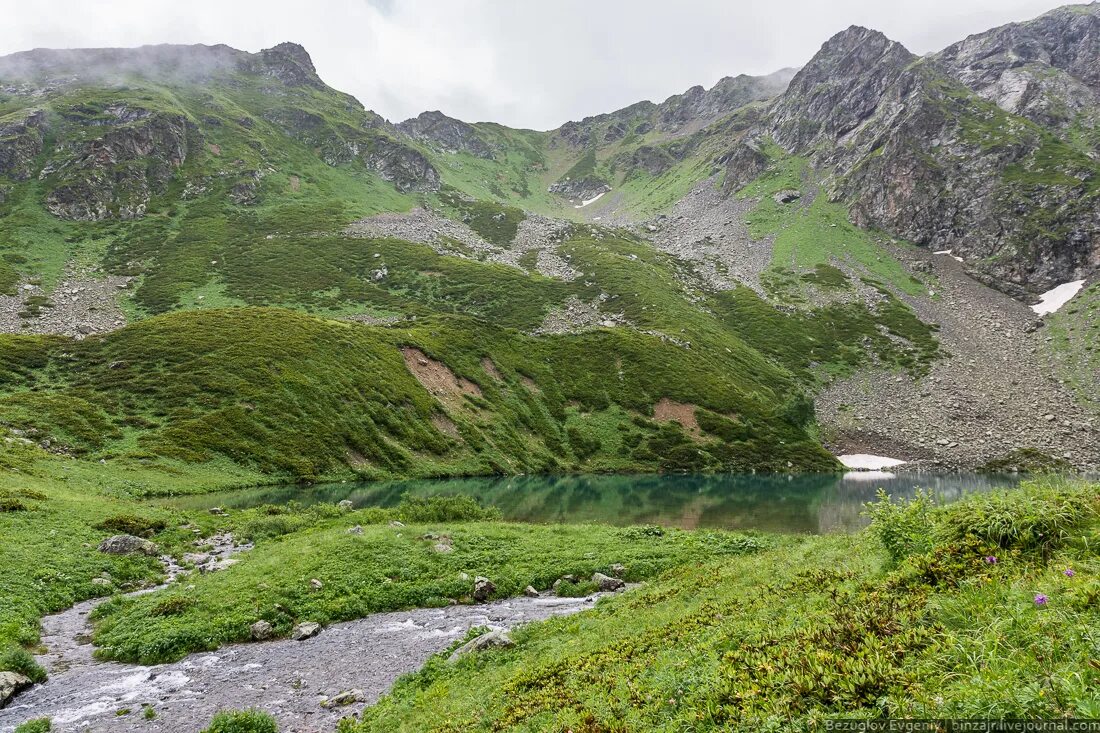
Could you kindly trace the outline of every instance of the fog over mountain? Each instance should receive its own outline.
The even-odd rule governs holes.
[[[711,85],[726,74],[765,74],[807,62],[824,38],[852,23],[879,29],[917,54],[938,50],[959,39],[998,24],[1037,15],[1057,5],[1051,0],[931,0],[921,3],[889,4],[864,0],[847,0],[826,4],[803,0],[786,3],[779,13],[773,3],[754,1],[731,6],[720,0],[691,0],[671,6],[657,1],[588,3],[572,0],[555,3],[493,3],[488,0],[319,0],[307,7],[287,1],[195,2],[124,0],[92,4],[71,0],[47,0],[34,4],[3,0],[0,55],[36,48],[81,48],[173,43],[222,44],[253,52],[290,40],[308,47],[321,77],[394,122],[434,108],[464,120],[491,120],[517,127],[552,129],[565,121],[621,107],[645,98],[658,102],[695,84]]]

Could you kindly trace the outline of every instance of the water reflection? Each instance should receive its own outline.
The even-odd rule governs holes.
[[[861,507],[881,488],[896,497],[911,497],[919,487],[932,490],[942,503],[953,501],[968,493],[1013,486],[1019,481],[1015,477],[966,474],[851,472],[841,475],[582,475],[444,479],[272,487],[173,499],[171,505],[195,509],[219,505],[230,509],[297,501],[305,504],[351,500],[356,507],[396,505],[405,493],[417,496],[468,494],[500,509],[507,520],[544,523],[600,522],[617,525],[654,524],[692,528],[754,529],[779,532],[818,533],[853,531],[865,525]]]

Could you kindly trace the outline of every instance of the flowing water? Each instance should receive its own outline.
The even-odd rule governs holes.
[[[585,475],[497,477],[326,484],[313,486],[277,486],[170,499],[168,504],[195,509],[217,506],[233,509],[295,501],[305,504],[351,501],[358,507],[394,507],[403,496],[470,495],[485,505],[498,507],[506,520],[542,523],[607,523],[616,525],[657,524],[691,529],[698,527],[795,533],[849,532],[864,526],[863,503],[873,500],[880,487],[894,497],[911,497],[921,488],[930,490],[942,503],[957,500],[966,494],[1016,486],[1017,477],[970,474],[851,472],[845,474],[775,475]]]

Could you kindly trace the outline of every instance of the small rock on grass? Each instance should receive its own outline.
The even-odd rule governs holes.
[[[155,556],[159,553],[159,549],[155,543],[145,539],[130,535],[116,535],[103,540],[98,547],[99,551],[107,554],[120,555],[142,554]]]
[[[317,636],[320,632],[322,627],[319,623],[313,622],[302,622],[294,627],[291,634],[291,638],[296,641],[302,641]]]
[[[321,590],[323,587],[323,583],[318,579],[314,578],[309,581],[309,584],[312,590]]]
[[[494,630],[481,635],[467,642],[453,652],[447,662],[454,662],[471,653],[494,647],[506,648],[515,645],[507,630]]]
[[[601,592],[611,592],[620,590],[625,587],[625,582],[618,578],[613,577],[597,572],[592,576],[592,580],[598,587]]]
[[[524,595],[528,597],[535,598],[540,596],[540,593],[533,586],[529,585],[524,589]]]
[[[270,639],[273,634],[273,628],[271,624],[263,619],[254,623],[250,627],[250,632],[251,638],[255,641],[262,641]]]
[[[491,597],[496,590],[495,584],[486,577],[479,576],[475,578],[474,584],[473,597],[476,602],[485,602]]]

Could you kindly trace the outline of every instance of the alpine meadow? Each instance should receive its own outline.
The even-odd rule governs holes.
[[[876,730],[901,720],[984,725],[1100,725],[1100,96],[1100,2],[1056,8],[919,55],[877,31],[854,25],[830,37],[798,68],[734,77],[541,131],[457,119],[437,110],[394,123],[326,83],[305,46],[286,41],[254,53],[219,44],[38,49],[0,56],[0,733],[635,732]]]

